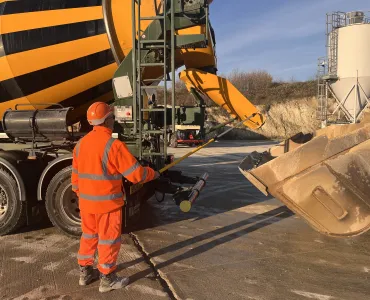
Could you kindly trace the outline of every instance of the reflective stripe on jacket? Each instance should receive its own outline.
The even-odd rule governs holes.
[[[154,177],[155,173],[153,169],[146,167],[142,167],[133,155],[129,151],[126,145],[120,141],[111,137],[112,131],[107,128],[100,126],[95,126],[93,130],[79,141],[73,152],[72,173],[72,190],[76,192],[79,197],[79,205],[80,209],[88,213],[104,213],[112,211],[124,205],[124,198],[122,186],[122,181],[123,177],[135,184],[151,181]]]

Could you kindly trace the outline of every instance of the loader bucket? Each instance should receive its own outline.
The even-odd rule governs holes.
[[[246,178],[266,195],[270,194],[282,202],[315,229],[321,233],[331,236],[353,236],[361,234],[370,229],[370,124],[363,123],[359,124],[330,126],[311,135],[299,135],[272,148],[267,153],[253,153],[247,156],[241,164],[239,168]]]

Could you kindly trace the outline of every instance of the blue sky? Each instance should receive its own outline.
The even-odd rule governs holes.
[[[293,78],[297,80],[306,80],[315,76],[317,59],[325,54],[326,13],[334,11],[347,11],[361,10],[370,15],[370,0],[226,0],[213,0],[210,11],[212,24],[215,30],[217,44],[216,49],[217,53],[219,74],[227,74],[234,69],[238,69],[242,71],[265,70],[271,73],[275,79],[286,80]]]

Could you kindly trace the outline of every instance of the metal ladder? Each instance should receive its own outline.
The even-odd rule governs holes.
[[[327,42],[326,46],[328,49],[328,75],[337,75],[338,48],[338,29],[346,25],[347,20],[345,12],[335,12],[331,14],[327,14],[327,20],[326,24],[327,28],[326,33],[327,38]]]
[[[323,122],[327,120],[327,83],[323,78],[326,74],[326,63],[327,63],[325,58],[318,58],[317,73],[318,87],[317,91],[318,107],[316,113],[316,119],[321,121]]]
[[[141,0],[132,0],[133,14],[132,22],[133,30],[133,74],[134,82],[133,86],[134,108],[137,104],[139,114],[138,118],[135,118],[136,126],[136,133],[139,138],[139,156],[141,160],[145,156],[154,156],[166,158],[167,154],[168,124],[167,115],[167,110],[168,100],[167,93],[168,81],[172,82],[171,104],[172,106],[172,132],[175,132],[175,39],[175,25],[173,21],[175,17],[174,6],[173,4],[174,0],[162,0],[163,14],[158,14],[154,16],[142,16],[141,11]],[[163,89],[164,108],[143,108],[143,95],[149,89]],[[156,21],[160,22],[164,33],[162,39],[152,40],[143,38],[142,21]],[[143,112],[163,112],[164,117],[162,129],[156,130],[152,128],[143,129]],[[163,85],[152,86],[145,85],[145,82],[156,82],[159,78],[142,80],[142,67],[159,67],[163,68]],[[157,147],[159,151],[155,152],[144,152],[142,142],[144,135],[150,135],[158,138],[163,137],[163,149],[160,143]],[[143,62],[143,51],[150,50],[163,51],[163,61],[153,63]],[[170,23],[170,39],[168,39],[167,34],[168,23]],[[136,8],[137,10],[137,20],[136,17]],[[169,59],[169,50],[170,52],[170,62]],[[138,25],[136,30],[136,23]]]

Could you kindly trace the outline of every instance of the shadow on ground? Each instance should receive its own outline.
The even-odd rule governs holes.
[[[211,241],[191,249],[171,259],[156,265],[156,269],[162,269],[167,266],[198,255],[208,251],[218,246],[229,242],[240,237],[281,221],[292,216],[293,214],[289,209],[283,206],[261,214],[254,216],[239,222],[234,223],[194,237],[185,240],[160,249],[149,254],[150,259],[185,248],[208,239],[213,238]],[[150,274],[151,270],[148,269],[135,274],[130,279],[132,283]],[[130,262],[121,264],[117,268],[122,269],[129,267],[139,262],[142,258]],[[227,236],[223,234],[230,232]],[[241,227],[252,225],[246,228]],[[236,232],[238,228],[242,228]]]
[[[157,203],[152,198],[142,211],[141,220],[133,230],[138,231],[159,226],[165,230],[166,226],[186,220],[193,222],[237,209],[264,202],[274,198],[265,196],[248,181],[238,170],[238,163],[247,153],[231,153],[217,156],[193,157],[186,163],[182,163],[179,167],[187,174],[191,174],[196,165],[197,176],[206,171],[210,173],[210,177],[206,187],[202,192],[202,196],[198,199],[196,204],[189,213],[182,213],[169,196],[163,203]],[[271,208],[267,207],[267,212],[253,214],[245,213],[245,219],[170,245],[149,253],[148,258],[162,258],[165,254],[174,253],[181,249],[186,252],[162,262],[156,263],[155,268],[162,270],[166,267],[211,250],[216,247],[281,221],[294,215],[287,207],[283,206]],[[148,275],[151,270],[147,269],[132,276],[131,281],[133,282]],[[135,261],[119,265],[120,269],[130,267]],[[203,241],[203,244],[192,248],[195,244]]]
[[[191,176],[200,176],[207,171],[209,177],[206,186],[201,192],[200,196],[196,201],[190,212],[186,213],[181,212],[180,208],[176,204],[168,194],[162,203],[158,203],[154,197],[143,207],[140,220],[136,225],[133,230],[142,230],[160,225],[167,225],[172,223],[190,219],[199,220],[258,203],[262,203],[273,199],[273,197],[264,195],[242,175],[237,167],[247,154],[243,152],[211,156],[194,156],[183,162],[174,169],[182,170],[184,175]]]

